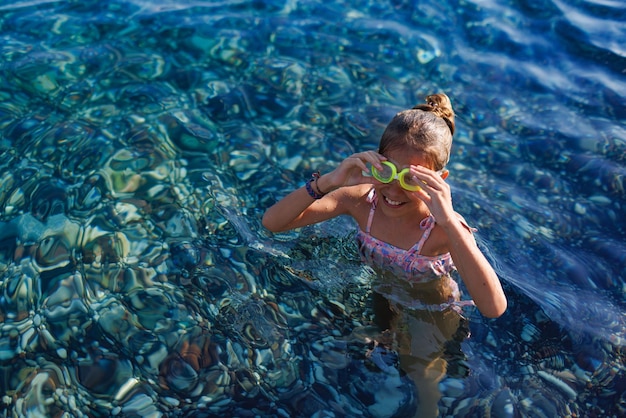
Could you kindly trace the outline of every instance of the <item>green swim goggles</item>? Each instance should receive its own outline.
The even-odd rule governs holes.
[[[364,176],[371,177],[373,176],[376,180],[386,184],[390,183],[394,180],[398,180],[402,188],[408,191],[417,191],[421,189],[420,185],[420,181],[412,176],[409,168],[405,168],[399,172],[396,166],[391,161],[381,161],[382,170],[378,170],[375,166],[368,164],[369,172],[362,172]]]

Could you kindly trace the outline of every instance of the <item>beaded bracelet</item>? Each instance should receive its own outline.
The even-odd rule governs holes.
[[[323,196],[327,194],[327,193],[321,191],[321,190],[318,184],[318,180],[320,179],[321,175],[319,171],[316,172],[312,174],[312,176],[315,180],[315,189],[317,189],[317,193]]]
[[[318,179],[320,178],[320,174],[319,171],[312,174],[312,178],[306,182],[305,186],[308,193],[313,199],[320,199],[326,195],[327,194],[320,191],[318,184]],[[317,191],[313,189],[312,184],[313,183],[315,183],[315,189],[317,189]]]

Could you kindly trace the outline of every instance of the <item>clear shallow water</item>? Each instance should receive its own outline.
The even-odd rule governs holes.
[[[479,237],[504,282],[511,303],[507,314],[494,322],[468,310],[470,337],[462,342],[462,353],[449,354],[448,373],[441,382],[441,416],[513,415],[621,415],[626,405],[624,365],[625,173],[626,169],[624,7],[613,1],[383,2],[86,2],[20,2],[0,7],[1,48],[0,102],[0,347],[2,408],[10,413],[116,415],[357,416],[404,415],[414,407],[411,385],[387,360],[365,355],[371,348],[359,331],[372,320],[368,298],[373,275],[358,262],[348,221],[342,219],[272,238],[259,226],[263,209],[307,178],[313,169],[328,170],[353,151],[375,147],[385,124],[394,113],[441,89],[449,94],[459,115],[450,177],[457,209],[479,229]]]

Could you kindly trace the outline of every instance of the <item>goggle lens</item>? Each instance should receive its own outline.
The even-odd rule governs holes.
[[[395,179],[397,171],[395,165],[387,161],[383,161],[381,164],[382,166],[382,170],[378,170],[376,167],[372,166],[371,171],[372,175],[379,181],[383,183],[389,183]]]
[[[409,191],[416,191],[421,189],[419,182],[410,175],[410,170],[407,168],[403,169],[399,174],[395,165],[387,160],[380,163],[383,167],[381,171],[372,166],[371,167],[371,172],[374,178],[383,183],[387,184],[396,179],[400,182],[401,187]]]
[[[419,180],[415,179],[414,177],[410,175],[410,173],[407,168],[406,170],[408,171],[404,171],[399,174],[399,180],[402,187],[407,190],[411,191],[415,191],[421,189],[420,185],[419,184]]]

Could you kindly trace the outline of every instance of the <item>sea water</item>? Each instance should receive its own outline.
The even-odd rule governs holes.
[[[0,9],[0,406],[3,416],[367,416],[407,416],[420,401],[392,351],[380,350],[363,332],[372,321],[369,299],[375,275],[358,261],[351,221],[339,219],[285,234],[271,235],[259,225],[263,211],[318,170],[326,173],[353,152],[375,148],[385,125],[396,112],[420,103],[427,94],[445,91],[457,112],[457,129],[449,170],[455,208],[478,229],[477,239],[501,278],[509,300],[508,313],[494,321],[466,307],[467,337],[447,353],[447,372],[440,380],[439,416],[621,416],[626,409],[624,269],[626,265],[626,78],[626,9],[620,0],[603,0],[285,1],[36,1],[1,2]]]

